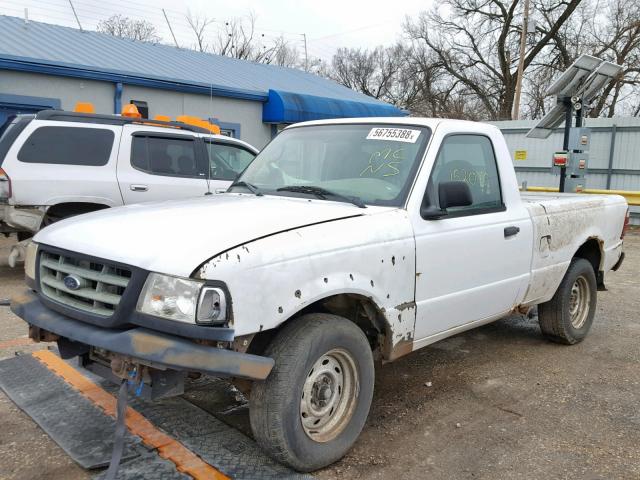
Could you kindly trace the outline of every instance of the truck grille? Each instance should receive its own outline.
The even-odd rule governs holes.
[[[110,316],[114,313],[131,278],[131,271],[111,264],[91,261],[80,256],[61,254],[45,251],[40,252],[40,286],[42,293],[51,299],[68,306],[102,316]]]

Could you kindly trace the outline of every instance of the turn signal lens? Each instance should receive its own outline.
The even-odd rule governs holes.
[[[38,246],[38,244],[32,241],[26,245],[25,260],[24,266],[25,268],[25,275],[32,280],[35,280],[36,272],[36,261]]]
[[[625,235],[629,229],[630,223],[630,211],[628,207],[627,209],[623,225],[622,232],[620,238],[621,240],[624,239]]]
[[[11,181],[7,173],[0,167],[0,200],[5,200],[10,198],[12,194]]]

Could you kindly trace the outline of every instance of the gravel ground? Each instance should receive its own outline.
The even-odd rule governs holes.
[[[640,479],[640,324],[637,312],[640,305],[640,236],[637,232],[626,237],[627,257],[621,271],[607,274],[608,292],[600,292],[596,319],[589,337],[581,344],[569,347],[548,343],[541,336],[536,320],[515,316],[442,341],[378,369],[374,399],[368,422],[356,446],[343,460],[316,474],[319,478],[382,479],[444,478],[458,479]],[[0,479],[84,479],[90,476],[78,467],[26,416],[0,392]],[[0,306],[0,358],[47,345],[26,345],[26,326],[5,308]],[[0,298],[9,297],[22,287],[22,273],[8,268],[4,262],[11,240],[0,240]]]

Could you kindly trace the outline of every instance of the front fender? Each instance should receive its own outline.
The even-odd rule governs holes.
[[[403,340],[412,339],[415,320],[415,245],[411,227],[405,210],[390,210],[380,214],[362,216],[302,228],[278,234],[234,248],[215,257],[201,267],[196,276],[207,279],[223,280],[227,285],[233,298],[234,327],[238,336],[275,328],[309,305],[334,295],[349,293],[371,298],[383,313],[393,335],[394,344]]]

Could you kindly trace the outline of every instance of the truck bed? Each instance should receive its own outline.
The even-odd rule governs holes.
[[[599,262],[598,269],[602,276],[618,261],[622,250],[621,234],[626,211],[628,207],[625,198],[617,195],[594,195],[571,193],[536,193],[522,192],[521,197],[533,221],[534,239],[530,286],[523,301],[524,306],[548,301],[556,290],[572,257],[581,246],[588,242],[591,248],[599,252]]]

